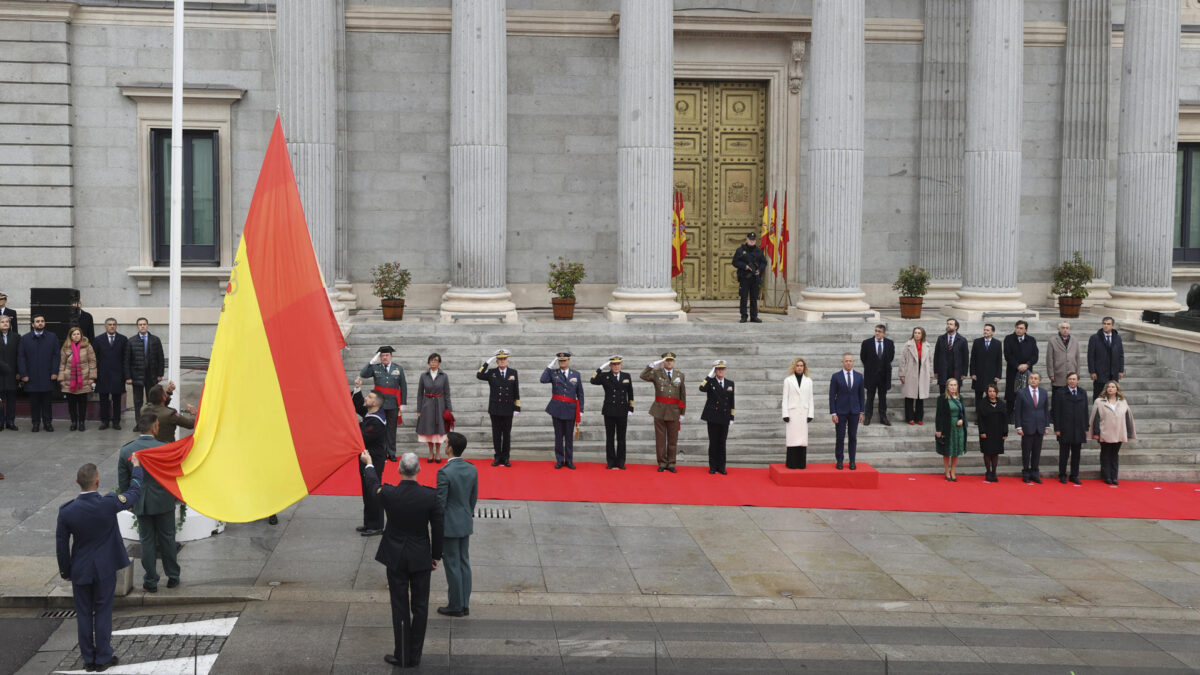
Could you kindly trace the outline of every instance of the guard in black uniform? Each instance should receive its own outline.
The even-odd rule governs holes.
[[[633,415],[634,403],[634,395],[631,376],[622,372],[622,357],[614,354],[608,361],[595,371],[590,380],[591,384],[602,386],[605,392],[602,413],[605,421],[606,439],[606,468],[625,470],[627,420]]]
[[[757,234],[750,231],[744,244],[738,248],[732,259],[732,265],[736,268],[739,285],[739,306],[742,324],[748,321],[762,323],[758,316],[758,299],[764,277],[768,267],[767,258],[757,243]],[[749,301],[749,315],[747,311],[747,301]]]
[[[511,467],[510,455],[511,445],[511,430],[514,419],[519,415],[520,409],[519,377],[516,369],[508,367],[510,352],[502,348],[481,365],[477,373],[477,379],[488,382],[490,391],[488,409],[491,420],[494,452],[493,466]]]
[[[734,382],[725,378],[727,363],[723,360],[718,360],[713,363],[713,368],[700,386],[700,391],[706,393],[707,399],[701,417],[708,425],[709,442],[708,453],[710,474],[726,474],[726,444],[729,428],[734,422],[735,410],[735,401]]]
[[[360,390],[353,393],[353,403],[357,414],[361,417],[360,428],[364,445],[372,460],[372,465],[382,470],[386,456],[386,449],[388,426],[382,407],[384,401],[383,395],[373,390],[364,396]],[[363,507],[363,525],[355,528],[365,537],[381,535],[385,525],[384,510],[376,492],[368,488],[365,471],[361,475]]]

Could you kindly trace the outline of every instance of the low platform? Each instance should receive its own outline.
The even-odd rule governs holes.
[[[769,477],[775,484],[786,487],[863,489],[877,489],[879,485],[879,472],[868,464],[857,461],[855,471],[850,471],[847,464],[843,470],[837,470],[834,463],[809,463],[805,469],[789,469],[783,464],[769,464]]]

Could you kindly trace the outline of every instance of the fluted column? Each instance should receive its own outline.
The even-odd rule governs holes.
[[[1180,3],[1176,0],[1136,0],[1126,3],[1120,106],[1116,230],[1116,263],[1114,283],[1107,306],[1137,317],[1143,309],[1171,312],[1181,309],[1171,285],[1171,274],[1176,182],[1176,149],[1178,124],[1177,58],[1180,28]]]
[[[801,319],[812,320],[834,318],[841,313],[867,313],[871,311],[860,288],[862,234],[865,58],[863,0],[814,0],[810,68],[809,212],[810,218],[807,272],[807,284],[797,305]]]
[[[670,218],[672,199],[673,145],[673,0],[622,0],[619,27],[618,162],[618,284],[605,310],[609,320],[620,321],[631,315],[650,314],[681,320],[686,320],[670,283]]]
[[[516,309],[506,285],[507,169],[507,85],[505,0],[453,0],[451,32],[450,227],[451,288],[442,296],[441,320],[516,320]]]
[[[1059,233],[1059,261],[1070,260],[1076,250],[1095,269],[1097,279],[1091,284],[1091,300],[1108,299],[1108,284],[1100,278],[1103,263],[1107,170],[1109,61],[1112,26],[1110,0],[1069,0],[1063,88],[1063,149]]]
[[[958,298],[955,290],[961,286],[962,270],[962,172],[966,91],[967,35],[967,6],[960,0],[926,0],[924,7],[924,31],[921,112],[919,263],[931,275],[930,289],[925,298],[925,307],[937,307]]]
[[[974,318],[986,311],[1024,311],[1026,306],[1017,287],[1018,270],[1023,269],[1018,254],[1019,242],[1023,51],[1023,0],[972,0],[970,8],[966,130],[963,166],[963,287],[957,291],[959,299],[951,304],[952,313],[963,318]]]

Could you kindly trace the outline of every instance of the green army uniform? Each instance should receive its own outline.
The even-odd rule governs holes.
[[[175,509],[177,499],[151,476],[149,472],[144,472],[141,494],[131,510],[137,519],[141,550],[141,561],[145,572],[143,586],[146,590],[157,589],[159,578],[156,567],[156,558],[161,554],[164,572],[169,579],[177,583],[180,576],[180,567],[177,560]],[[128,490],[133,469],[130,457],[137,451],[165,444],[146,433],[121,448],[119,455],[118,472],[119,493]]]

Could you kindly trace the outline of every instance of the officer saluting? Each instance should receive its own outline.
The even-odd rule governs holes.
[[[671,352],[662,353],[660,360],[651,363],[641,372],[640,379],[654,383],[655,399],[648,412],[654,419],[656,451],[659,472],[668,471],[675,473],[679,429],[685,413],[686,401],[684,374],[675,368],[675,354]]]
[[[622,373],[622,356],[614,355],[596,370],[590,381],[594,385],[603,386],[605,393],[602,412],[605,421],[606,439],[606,468],[624,470],[626,457],[626,434],[628,418],[633,415],[634,397],[631,375]]]
[[[749,299],[749,322],[762,323],[758,316],[758,299],[764,275],[767,270],[768,264],[766,257],[757,243],[757,236],[755,232],[750,232],[747,236],[746,242],[738,248],[732,259],[732,264],[737,270],[737,276],[739,284],[739,306],[741,318],[739,322],[744,323],[748,321],[747,302]]]
[[[490,358],[481,365],[477,373],[477,379],[488,382],[490,391],[488,409],[491,419],[494,454],[493,466],[511,467],[510,455],[512,421],[520,412],[520,398],[518,373],[516,369],[508,367],[509,352],[501,347]]]
[[[363,367],[355,381],[355,387],[361,387],[363,378],[373,378],[375,390],[384,396],[383,410],[387,421],[386,454],[388,460],[396,461],[396,436],[399,416],[406,404],[408,389],[403,367],[391,361],[394,350],[391,346],[382,346],[368,364]]]
[[[723,360],[718,360],[713,363],[713,368],[698,389],[708,395],[701,417],[708,424],[709,442],[708,452],[709,460],[709,473],[726,475],[726,444],[729,428],[734,423],[735,409],[734,381],[725,378],[727,363]]]
[[[552,384],[552,397],[546,408],[546,412],[552,416],[555,434],[555,447],[556,469],[565,467],[574,470],[573,457],[573,428],[579,423],[583,409],[584,399],[581,377],[579,372],[569,368],[571,353],[561,351],[550,363],[541,375],[540,382]]]

